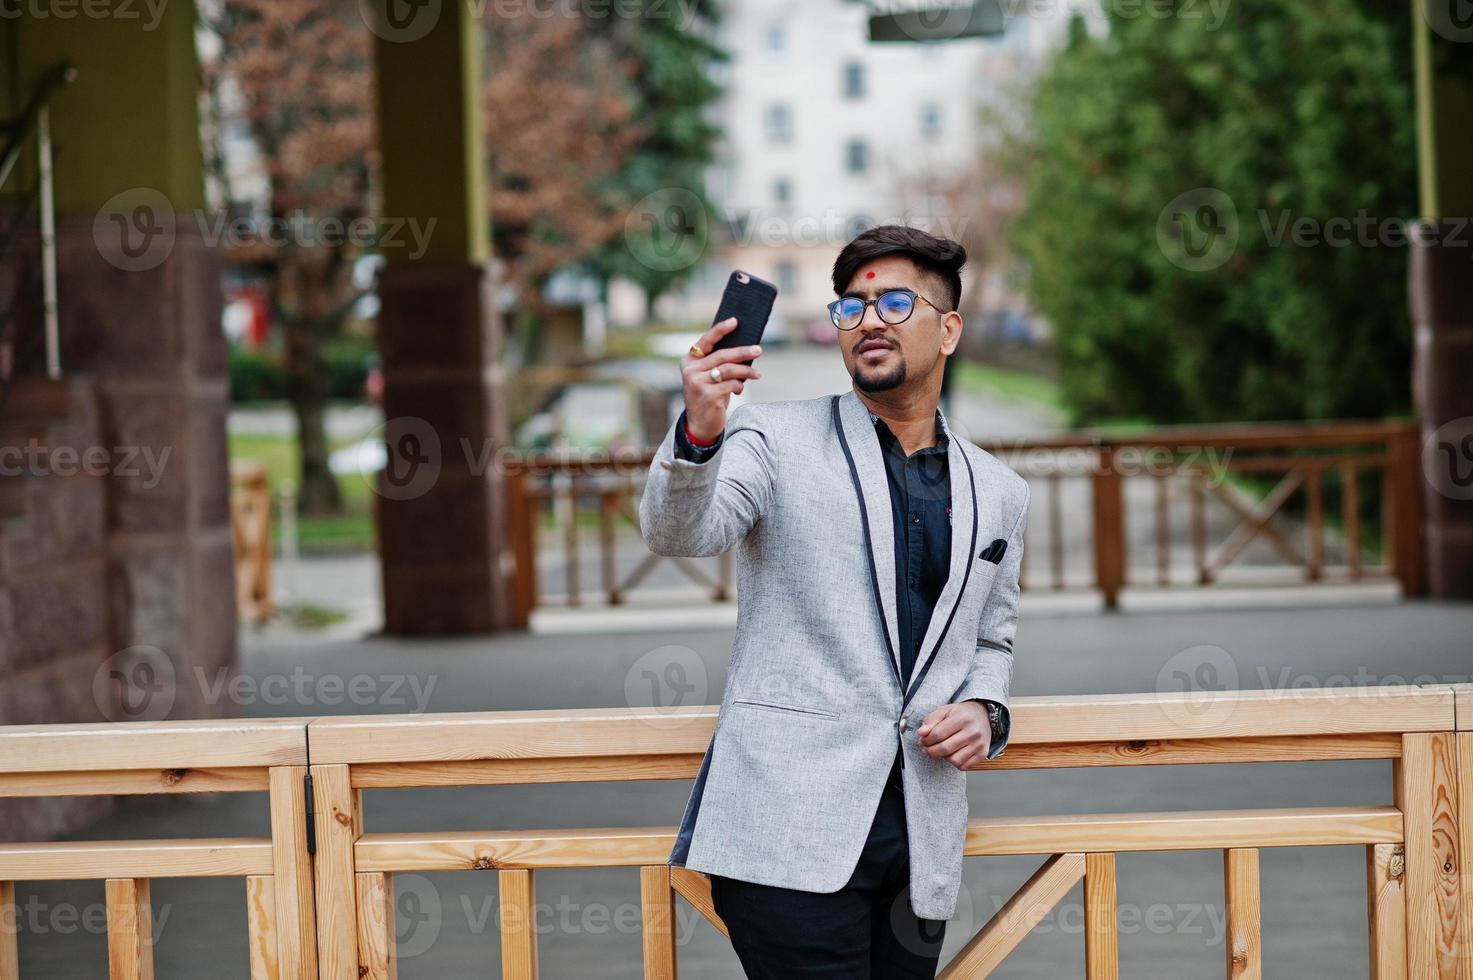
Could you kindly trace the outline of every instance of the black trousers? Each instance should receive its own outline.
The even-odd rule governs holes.
[[[934,978],[947,921],[917,918],[909,907],[910,866],[903,797],[894,774],[881,799],[857,865],[847,884],[836,893],[816,893],[753,883],[711,875],[714,909],[727,926],[733,946],[749,980],[790,980],[812,978],[842,978],[846,980],[904,980]]]

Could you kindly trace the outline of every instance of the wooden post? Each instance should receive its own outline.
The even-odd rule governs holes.
[[[1405,855],[1403,844],[1374,844],[1366,846],[1369,952],[1369,980],[1406,980],[1407,969],[1405,892],[1403,887]]]
[[[1085,879],[1084,883],[1086,975],[1087,980],[1119,980],[1119,951],[1116,869],[1115,854],[1108,852],[1085,854]]]
[[[351,788],[348,765],[320,765],[312,767],[316,848],[314,871],[317,918],[317,943],[319,968],[321,980],[359,980],[354,846],[360,834],[359,795]]]
[[[1457,761],[1459,852],[1464,865],[1458,877],[1460,887],[1457,947],[1459,980],[1473,980],[1473,870],[1466,867],[1473,852],[1473,732],[1460,730],[1457,734]],[[1458,694],[1459,728],[1473,727],[1473,718],[1465,718],[1464,698],[1473,701],[1473,691]]]
[[[535,888],[532,871],[527,869],[513,869],[499,872],[500,896],[500,919],[502,951],[503,980],[537,980],[539,967],[535,918]]]
[[[364,980],[397,980],[395,908],[392,875],[384,873],[356,873],[357,921],[359,976]]]
[[[1405,846],[1405,879],[1408,975],[1416,980],[1459,980],[1456,945],[1460,927],[1459,832],[1455,773],[1457,768],[1455,732],[1407,733],[1402,736],[1402,756],[1394,761],[1396,804],[1403,814]]]
[[[1100,446],[1098,453],[1097,467],[1092,479],[1093,494],[1094,548],[1096,583],[1103,597],[1105,608],[1112,610],[1118,608],[1118,598],[1125,581],[1126,567],[1123,495],[1123,479],[1114,464],[1113,451],[1109,446]]]
[[[273,901],[277,926],[277,970],[282,980],[317,980],[316,928],[314,904],[312,859],[308,851],[306,777],[308,770],[306,766],[277,766],[269,770],[270,813],[273,856]]]
[[[277,922],[274,894],[274,882],[271,876],[253,875],[246,878],[247,896],[247,922],[250,971],[250,980],[280,980],[278,951]]]
[[[150,883],[148,879],[107,879],[105,885],[108,939],[109,980],[153,980],[153,927]]]
[[[19,970],[17,936],[18,926],[15,898],[14,881],[0,881],[0,980],[19,980]]]
[[[1425,562],[1421,483],[1422,476],[1418,436],[1414,428],[1391,437],[1391,459],[1384,471],[1383,496],[1387,504],[1385,543],[1388,563],[1394,576],[1399,580],[1403,596],[1422,596],[1425,592]]]
[[[676,980],[677,974],[676,924],[674,896],[669,865],[641,866],[641,896],[643,924],[644,980]]]
[[[1229,848],[1224,851],[1224,879],[1227,922],[1227,977],[1231,980],[1262,980],[1260,887],[1258,852],[1256,848]]]
[[[507,526],[506,532],[512,549],[515,573],[513,578],[512,625],[516,628],[526,629],[529,625],[531,612],[537,605],[538,582],[536,544],[539,509],[530,487],[531,476],[526,469],[517,468],[507,474],[504,484],[506,498]]]

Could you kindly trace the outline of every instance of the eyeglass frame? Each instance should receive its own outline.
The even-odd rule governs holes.
[[[887,325],[896,326],[906,323],[913,316],[917,299],[924,301],[942,315],[953,311],[943,309],[915,290],[903,286],[891,289],[886,289],[870,300],[856,294],[846,294],[826,305],[830,315],[830,323],[838,330],[846,332],[856,329],[862,325],[869,308],[875,305],[878,319]],[[898,292],[906,294],[911,298],[912,304],[910,312],[901,320],[894,323],[887,321],[879,314],[877,305],[880,299],[889,294]],[[842,327],[837,323],[838,316],[837,305],[848,299],[858,299],[864,304],[857,322],[851,327]]]

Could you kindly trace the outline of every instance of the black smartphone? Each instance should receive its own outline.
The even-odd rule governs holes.
[[[741,270],[731,273],[712,325],[735,315],[738,321],[736,328],[719,340],[713,350],[759,344],[768,321],[778,292],[775,285]],[[741,362],[750,365],[752,360]]]

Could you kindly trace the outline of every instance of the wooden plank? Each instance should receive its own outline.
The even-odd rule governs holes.
[[[1294,690],[1142,693],[1015,698],[1010,704],[1016,727],[1008,755],[1018,746],[1086,742],[1368,734],[1452,730],[1456,718],[1452,686],[1402,685]],[[585,757],[702,755],[708,746],[717,713],[716,705],[673,708],[598,709],[372,716],[317,719],[310,726],[314,762],[365,764],[457,762],[502,759],[581,759]]]
[[[535,887],[532,870],[504,870],[499,873],[500,897],[500,919],[503,980],[535,980],[538,976],[538,951],[535,924]]]
[[[277,923],[277,970],[283,980],[317,980],[316,932],[312,860],[307,850],[307,801],[305,779],[308,771],[306,766],[272,767],[269,774],[272,841],[271,865],[274,881],[273,894]]]
[[[1146,765],[1233,764],[1293,761],[1322,761],[1397,758],[1401,751],[1401,736],[1396,733],[1377,733],[1361,735],[1322,735],[1216,739],[1161,739],[1067,743],[1046,745],[1010,743],[1006,752],[997,758],[974,763],[969,770],[1076,768]]]
[[[1404,814],[1405,842],[1405,883],[1407,915],[1408,975],[1420,980],[1456,980],[1461,888],[1458,879],[1459,832],[1456,793],[1456,743],[1454,735],[1443,733],[1414,733],[1405,735],[1402,758],[1394,762],[1397,805]]]
[[[247,938],[249,950],[250,980],[279,980],[281,974],[279,969],[277,923],[273,877],[261,875],[246,877],[247,907]]]
[[[1078,853],[1063,853],[1051,856],[966,945],[953,958],[938,975],[938,980],[960,980],[964,978],[988,976],[1085,874],[1085,857]]]
[[[397,980],[396,932],[393,883],[391,875],[380,873],[356,873],[357,914],[357,931],[359,976],[364,980]]]
[[[358,941],[357,937],[355,843],[358,837],[357,795],[350,785],[348,767],[343,765],[312,765],[316,851],[314,865],[319,976],[325,980],[356,980],[358,973]]]
[[[1086,980],[1119,980],[1119,945],[1116,864],[1115,854],[1107,852],[1085,854],[1084,902],[1085,922]]]
[[[1369,980],[1407,980],[1406,926],[1406,911],[1404,887],[1404,849],[1402,845],[1377,844],[1367,846],[1367,882],[1369,957]]]
[[[975,818],[969,821],[965,849],[968,856],[1052,853],[1058,851],[1147,851],[1282,846],[1320,846],[1402,841],[1402,814],[1393,806],[1337,806],[1331,807],[1158,812]]]
[[[18,935],[18,923],[15,905],[14,881],[0,880],[0,980],[19,980]]]
[[[676,925],[673,887],[670,865],[659,864],[640,867],[644,980],[675,980],[677,973]]]
[[[707,875],[677,866],[670,866],[670,878],[673,889],[725,936],[729,937],[729,930],[714,908],[710,879]]]
[[[310,727],[314,763],[362,763],[464,761],[485,759],[578,758],[589,756],[703,754],[709,743],[717,710],[715,706],[690,706],[674,708],[593,709],[514,711],[347,717],[315,720]]]
[[[306,764],[305,719],[243,720],[218,720],[0,726],[0,772],[81,772],[126,770],[214,769]]]
[[[634,867],[664,863],[673,845],[675,829],[671,827],[436,833],[365,833],[356,846],[356,866],[359,871],[431,871],[523,869],[562,867]]]
[[[1458,845],[1461,872],[1458,876],[1460,887],[1460,911],[1458,927],[1459,980],[1473,980],[1473,869],[1468,868],[1473,859],[1473,732],[1459,732],[1456,737],[1459,832]]]
[[[110,878],[105,883],[108,943],[109,980],[153,980],[153,926],[150,883],[148,879]]]
[[[0,880],[87,880],[166,877],[223,877],[271,873],[271,844],[267,838],[214,838],[140,841],[100,841],[0,843]]]
[[[973,818],[968,826],[964,852],[970,856],[1056,853],[1061,842],[1071,851],[1128,851],[1287,846],[1322,846],[1402,841],[1402,813],[1391,806],[1337,806],[1311,808],[1178,811]],[[674,843],[674,827],[645,827],[469,832],[363,834],[356,846],[355,866],[359,871],[418,872],[583,867],[633,867],[663,863]]]
[[[657,756],[592,756],[575,759],[492,759],[452,762],[362,764],[351,767],[351,781],[354,788],[388,788],[625,781],[632,780],[669,780],[692,779],[698,774],[703,757],[702,753]],[[1390,735],[1400,752],[1400,739]]]
[[[126,770],[26,773],[0,772],[0,798],[22,798],[107,795],[143,795],[227,792],[265,792],[268,788],[268,769],[264,767],[209,769]]]
[[[1252,848],[1231,848],[1224,851],[1224,881],[1227,924],[1226,946],[1227,966],[1226,976],[1231,980],[1262,980],[1261,917],[1258,849]]]

